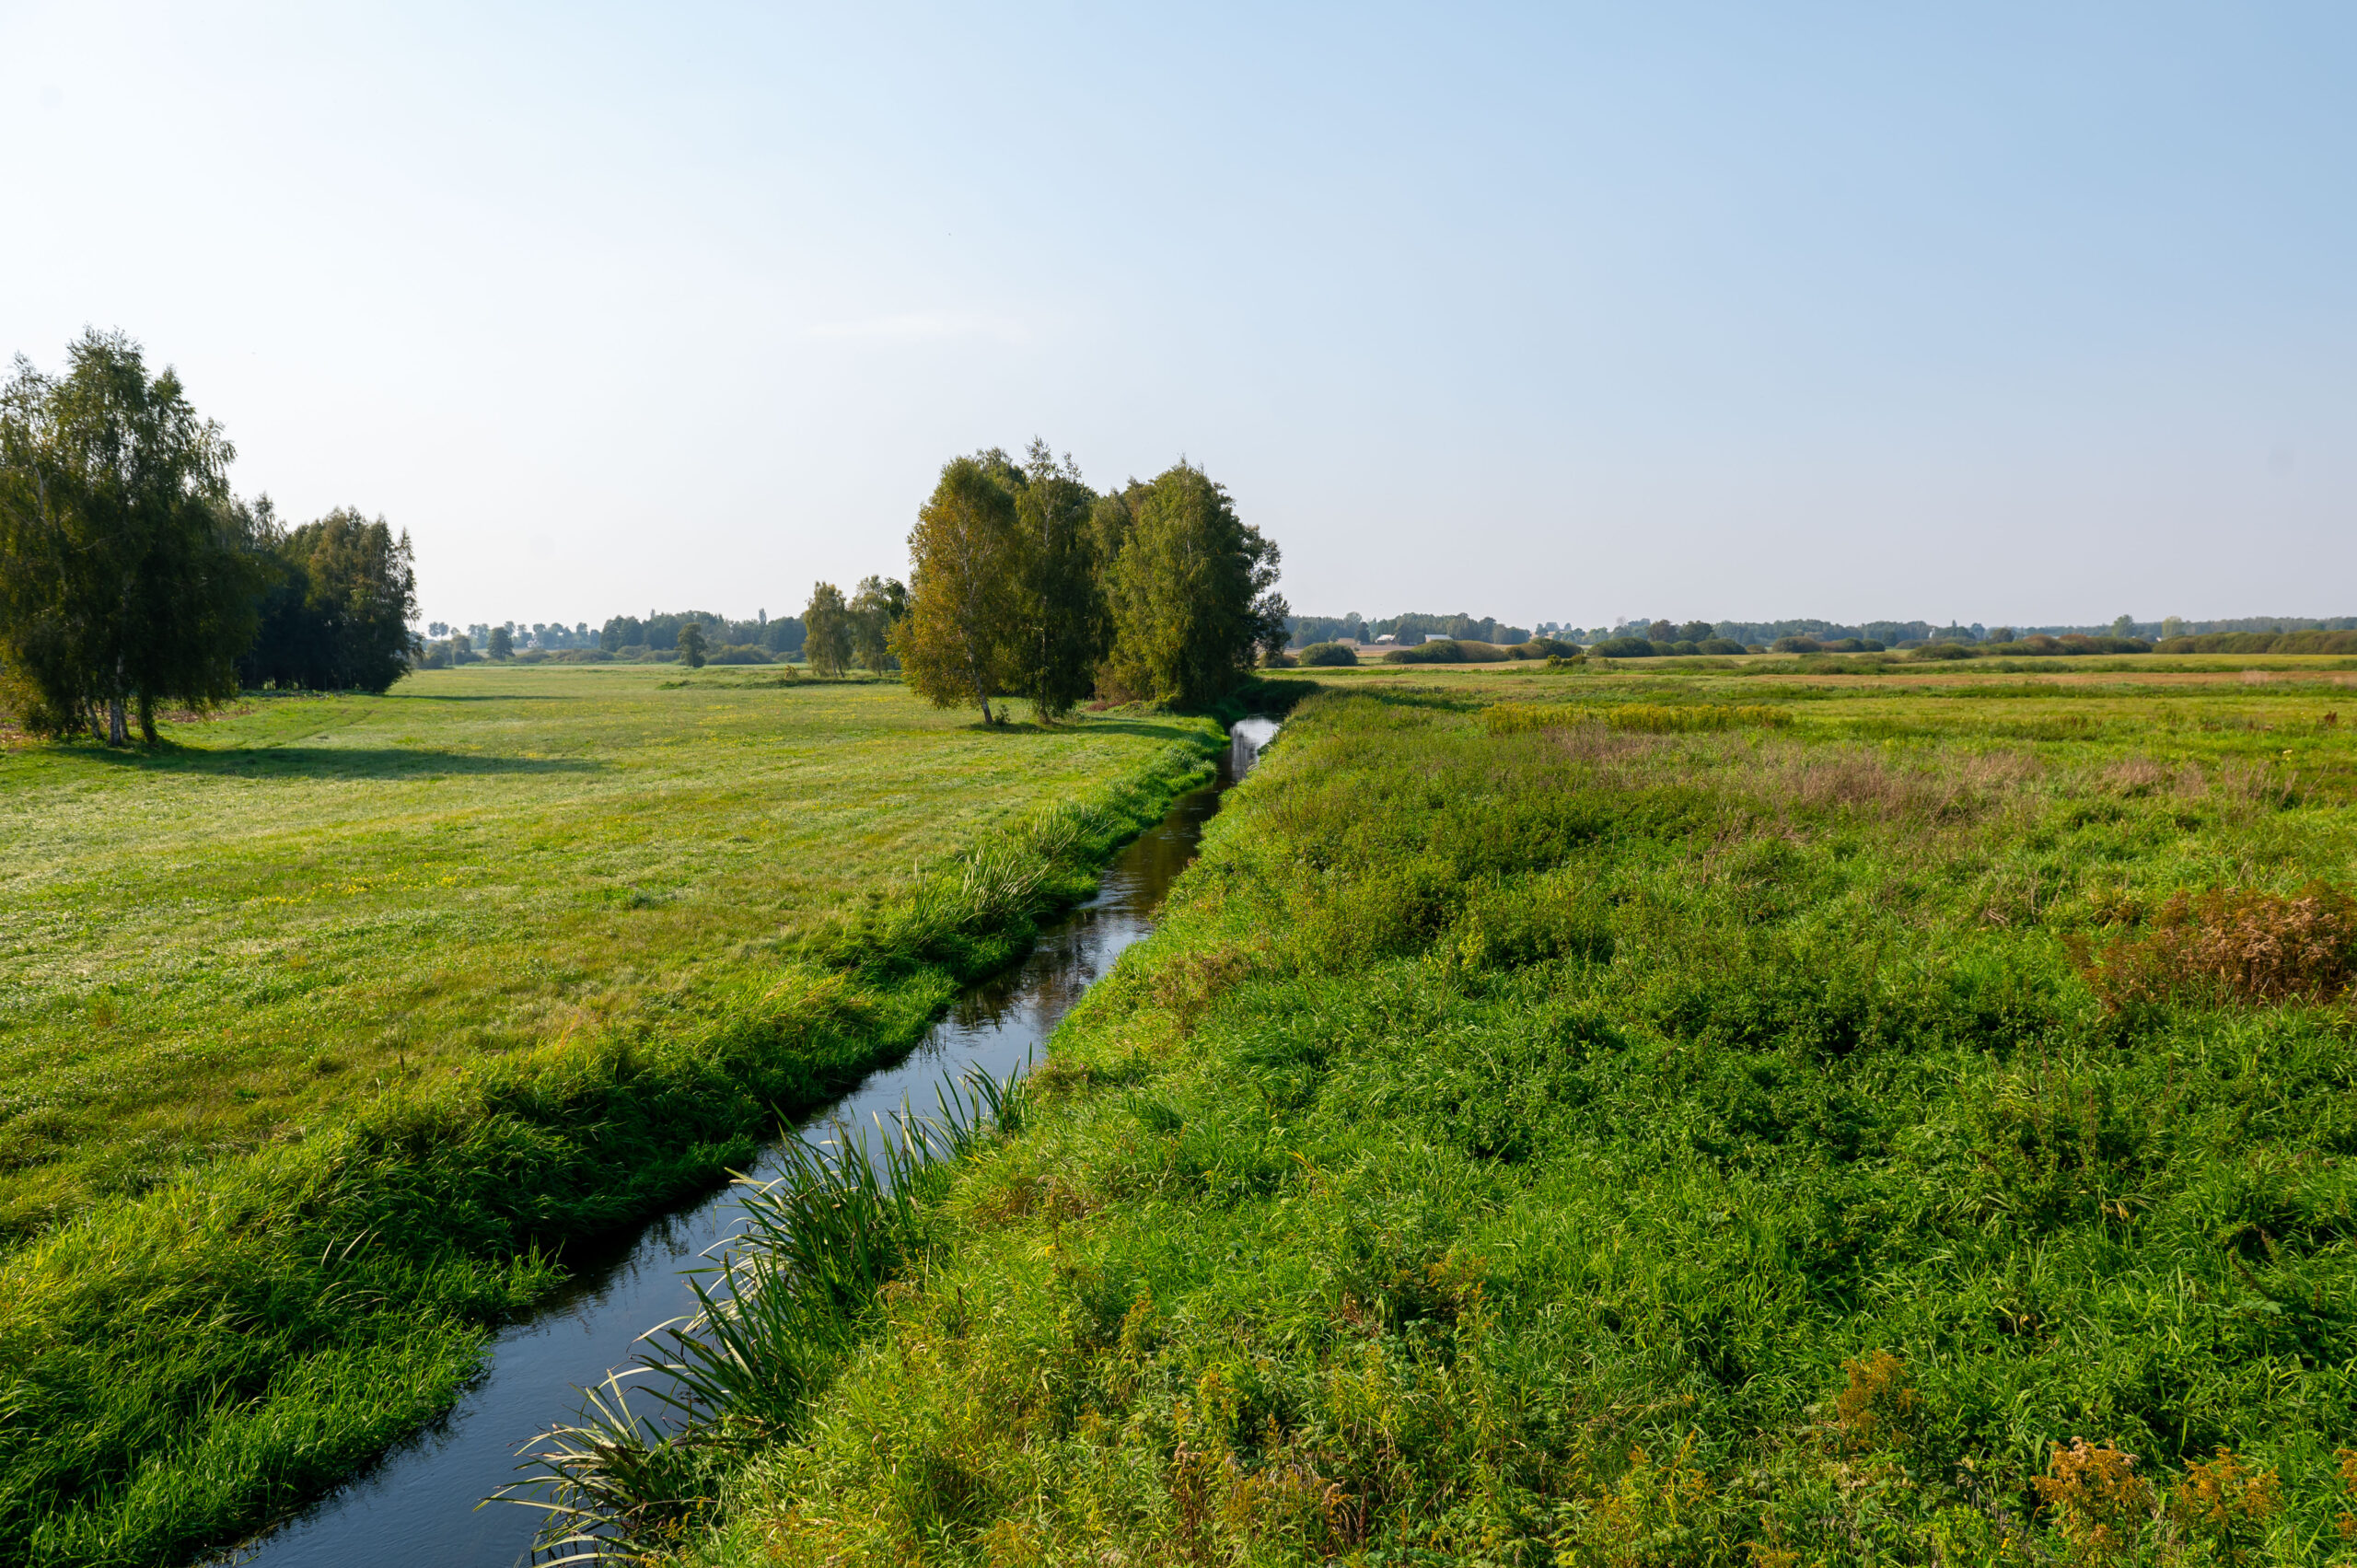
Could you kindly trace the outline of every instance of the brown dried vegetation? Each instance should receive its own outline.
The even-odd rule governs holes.
[[[2073,965],[2109,1009],[2181,1001],[2265,1005],[2290,1002],[2327,1003],[2344,995],[2357,980],[2357,900],[2320,880],[2287,896],[2247,889],[2175,893],[2154,912],[2143,935],[2121,935],[2098,947],[2083,936],[2070,940]]]
[[[2054,1518],[2072,1563],[2079,1568],[2095,1568],[2126,1561],[2154,1510],[2155,1499],[2151,1485],[2135,1473],[2136,1457],[2112,1446],[2088,1445],[2084,1438],[2074,1438],[2069,1447],[2055,1446],[2047,1475],[2031,1481],[2043,1505]]]

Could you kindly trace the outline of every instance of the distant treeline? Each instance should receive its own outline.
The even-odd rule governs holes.
[[[570,662],[674,658],[679,654],[684,628],[696,625],[704,663],[754,663],[798,656],[804,646],[804,621],[796,617],[768,618],[764,610],[749,620],[733,620],[713,611],[692,610],[668,612],[651,610],[644,617],[615,615],[595,629],[586,622],[472,623],[462,627],[437,621],[427,626],[428,642],[420,654],[424,667],[435,668],[489,658],[530,661],[551,658]]]
[[[150,377],[140,347],[122,334],[88,331],[69,347],[65,372],[52,377],[21,358],[0,395],[0,706],[31,732],[63,736],[87,731],[123,745],[134,723],[151,742],[161,708],[210,709],[247,685],[383,690],[407,668],[415,594],[410,540],[346,508],[290,529],[281,526],[267,498],[241,503],[226,482],[235,450],[216,424],[197,414],[172,369]]]
[[[1887,620],[1845,623],[1807,617],[1763,622],[1636,620],[1587,629],[1541,621],[1536,636],[1606,649],[1610,656],[1643,656],[1639,644],[1661,653],[1877,651],[1953,644],[1991,652],[2085,652],[2320,653],[2357,652],[2357,617],[2320,619],[2270,617],[2196,621],[2172,616],[2147,622],[2122,615],[2105,624],[2026,626]],[[1436,637],[1507,646],[1532,642],[1532,633],[1491,619],[1412,614],[1371,621],[1354,613],[1340,617],[1288,616],[1289,645],[1296,649],[1340,641],[1370,643],[1388,634],[1405,647]]]
[[[1288,645],[1295,648],[1336,641],[1371,643],[1388,634],[1404,645],[1416,645],[1432,637],[1505,645],[1527,642],[1533,633],[1490,618],[1477,618],[1465,614],[1411,613],[1367,621],[1354,611],[1342,617],[1287,616]]]
[[[2246,632],[2185,635],[2164,640],[2156,645],[2159,652],[2173,654],[2324,654],[2341,655],[2357,654],[2357,630],[2306,630],[2284,633]]]

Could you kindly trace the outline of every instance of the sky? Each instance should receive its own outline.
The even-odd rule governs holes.
[[[2357,8],[2346,5],[1210,6],[156,6],[0,2],[0,344],[52,369],[85,325],[129,331],[238,445],[234,483],[297,519],[350,505],[412,535],[426,619],[583,621],[652,609],[798,612],[815,581],[905,574],[912,515],[949,456],[1044,438],[1101,488],[1194,461],[1283,550],[1283,592],[1305,613],[1470,612],[1516,621],[1880,617],[2024,624],[2357,611]]]

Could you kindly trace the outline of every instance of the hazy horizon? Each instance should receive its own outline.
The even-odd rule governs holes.
[[[298,520],[348,505],[412,533],[427,620],[586,619],[681,608],[797,614],[812,580],[906,574],[905,532],[943,459],[1042,436],[1101,488],[1195,459],[1285,552],[1285,596],[1305,614],[1443,612],[1603,627],[1619,616],[2056,624],[2349,614],[2357,608],[2357,214],[2339,196],[2357,142],[2357,14],[2318,5],[2248,12],[2007,8],[1934,17],[1829,7],[1208,9],[1177,20],[1040,6],[1012,12],[371,8],[29,5],[0,7],[0,174],[18,241],[0,251],[0,348],[52,369],[85,324],[129,331],[238,442],[235,484]]]

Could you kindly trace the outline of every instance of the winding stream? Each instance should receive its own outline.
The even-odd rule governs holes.
[[[731,1187],[624,1237],[599,1254],[575,1253],[575,1283],[528,1321],[499,1333],[482,1372],[449,1413],[300,1516],[219,1562],[261,1568],[391,1568],[428,1562],[447,1568],[511,1568],[528,1561],[541,1511],[510,1504],[478,1505],[517,1476],[517,1448],[580,1409],[577,1391],[633,1363],[643,1332],[695,1309],[681,1273],[738,1227],[740,1189]],[[804,1140],[826,1139],[839,1120],[863,1127],[907,1101],[929,1106],[933,1086],[972,1067],[1003,1077],[1039,1049],[1069,1010],[1122,951],[1152,931],[1168,887],[1195,856],[1203,824],[1218,810],[1220,794],[1249,769],[1278,726],[1262,718],[1235,725],[1215,784],[1178,798],[1162,821],[1132,842],[1105,871],[1097,895],[1046,929],[1029,957],[1009,970],[970,987],[905,1060],[874,1074],[804,1125]],[[764,1180],[780,1172],[774,1156],[765,1156],[749,1174]]]

